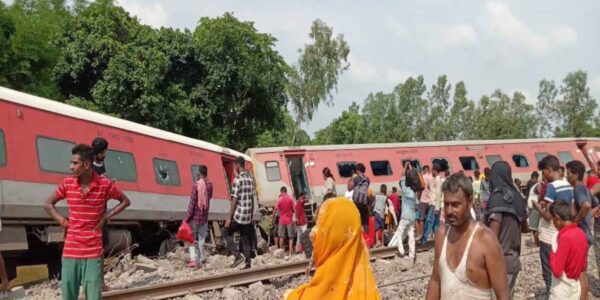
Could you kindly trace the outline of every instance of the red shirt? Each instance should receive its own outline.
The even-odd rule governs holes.
[[[277,203],[275,207],[279,212],[279,224],[284,225],[292,225],[292,220],[294,208],[294,200],[286,193],[282,193],[279,198]]]
[[[389,197],[389,198],[394,206],[394,208],[396,215],[400,212],[400,201],[399,197],[397,193],[392,193]]]
[[[583,230],[578,227],[577,224],[570,224],[563,227],[558,234],[558,243],[557,252],[550,252],[550,263],[554,277],[560,278],[564,272],[568,278],[577,280],[585,269],[587,262],[587,255],[588,245],[586,236]]]
[[[63,257],[75,259],[88,259],[99,258],[103,256],[102,239],[102,230],[94,230],[97,225],[106,212],[106,204],[109,199],[118,199],[122,197],[122,193],[116,187],[111,180],[99,176],[93,173],[93,178],[88,188],[87,194],[84,194],[80,186],[77,178],[73,176],[65,178],[58,186],[55,192],[56,196],[60,199],[66,199],[69,212],[68,227],[63,250]]]
[[[301,226],[307,224],[305,213],[304,209],[305,197],[301,196],[296,200],[295,205],[295,209],[298,225]]]

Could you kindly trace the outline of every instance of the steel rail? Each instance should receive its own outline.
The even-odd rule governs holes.
[[[189,293],[197,293],[237,286],[250,284],[258,281],[267,280],[284,276],[300,274],[305,273],[310,260],[300,260],[302,261],[284,263],[276,265],[266,266],[243,270],[238,270],[221,274],[206,276],[205,277],[135,288],[111,291],[103,293],[103,299],[110,300],[133,299],[166,299],[183,296]],[[370,259],[373,260],[389,258],[396,256],[396,247],[391,248],[385,247],[370,250]],[[430,249],[431,243],[417,247],[418,253]]]

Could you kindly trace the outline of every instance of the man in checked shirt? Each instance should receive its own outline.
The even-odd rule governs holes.
[[[245,160],[242,156],[235,158],[235,169],[237,174],[235,178],[231,196],[229,216],[225,224],[224,238],[226,245],[230,252],[235,256],[235,260],[230,268],[235,268],[243,262],[245,262],[245,269],[251,268],[252,239],[251,237],[253,228],[252,225],[253,209],[255,196],[255,186],[252,178],[245,168]],[[236,246],[233,238],[234,232],[238,232],[240,236],[240,248]],[[242,249],[243,254],[240,254],[239,248]]]

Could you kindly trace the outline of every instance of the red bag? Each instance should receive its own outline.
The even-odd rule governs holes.
[[[183,241],[189,243],[194,243],[194,236],[191,228],[187,222],[183,222],[178,231],[176,235],[177,240]]]

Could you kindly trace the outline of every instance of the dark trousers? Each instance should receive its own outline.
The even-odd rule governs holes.
[[[539,252],[542,269],[542,274],[546,289],[547,294],[550,290],[552,279],[552,273],[550,263],[550,257],[551,245],[540,241],[540,245]]]
[[[369,209],[368,204],[357,204],[355,203],[360,214],[361,222],[364,232],[368,232],[369,226],[369,218],[370,214],[369,213]]]
[[[240,224],[235,221],[232,221],[229,228],[225,228],[223,235],[227,248],[231,254],[233,254],[236,258],[236,259],[240,257],[240,249],[243,254],[245,261],[246,265],[251,265],[252,238],[252,224]],[[240,236],[240,242],[239,246],[235,244],[233,236],[237,231]]]

